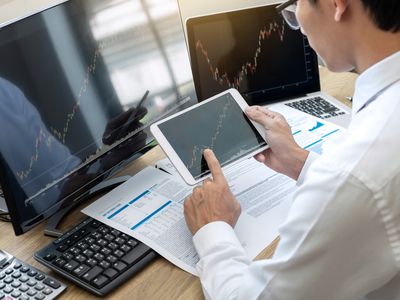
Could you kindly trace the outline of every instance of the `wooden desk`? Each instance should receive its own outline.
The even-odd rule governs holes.
[[[199,280],[195,277],[181,270],[170,263],[166,260],[160,257],[153,262],[142,271],[108,296],[107,299],[199,299],[203,299],[203,296]],[[53,272],[36,262],[32,256],[33,253],[52,241],[53,239],[43,235],[44,223],[38,226],[29,232],[17,238],[14,234],[11,224],[0,222],[0,248],[29,263],[41,270],[45,271],[59,279],[68,285],[68,289],[60,299],[98,299],[98,298],[58,276]],[[345,98],[353,95],[354,87],[354,82],[357,76],[351,73],[335,74],[330,72],[325,68],[321,68],[321,80],[322,90],[334,96],[348,105],[349,103]],[[134,174],[145,167],[164,157],[164,155],[160,149],[156,147],[126,169],[120,174]],[[81,208],[77,208],[75,214],[72,214],[64,221],[63,228],[67,228],[85,217],[79,212]],[[263,250],[257,258],[267,258],[271,257],[279,240],[277,239],[264,250]]]

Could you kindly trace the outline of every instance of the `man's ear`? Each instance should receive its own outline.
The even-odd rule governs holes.
[[[332,0],[334,3],[335,9],[334,20],[337,22],[341,21],[341,20],[343,16],[346,11],[349,4],[350,0]]]

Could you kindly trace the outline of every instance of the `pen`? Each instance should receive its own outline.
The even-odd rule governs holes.
[[[130,124],[136,120],[136,117],[140,108],[142,107],[145,100],[146,100],[149,93],[149,90],[146,90],[145,94],[143,96],[136,107],[134,112],[131,113],[128,119],[124,124],[122,127],[122,129],[126,129]]]

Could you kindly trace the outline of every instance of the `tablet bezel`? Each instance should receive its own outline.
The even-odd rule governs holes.
[[[160,146],[177,170],[186,183],[193,185],[197,184],[206,178],[211,176],[211,174],[204,175],[197,179],[194,178],[168,140],[159,128],[159,125],[187,112],[195,109],[224,95],[229,93],[244,113],[244,111],[248,105],[247,103],[236,89],[229,89],[212,97],[190,107],[166,118],[151,125],[150,130]],[[238,162],[251,157],[260,152],[268,148],[268,144],[256,150],[251,152],[244,156],[233,161],[222,167],[223,170]],[[244,118],[247,118],[253,125],[264,141],[267,143],[263,126],[251,120],[243,113]]]

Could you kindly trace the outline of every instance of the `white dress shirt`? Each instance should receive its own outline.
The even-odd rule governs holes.
[[[272,259],[253,262],[247,257],[232,228],[225,222],[213,222],[200,229],[193,238],[200,260],[197,266],[206,299],[281,299],[290,300],[369,299],[392,300],[400,299],[400,51],[368,69],[358,78],[354,97],[352,121],[344,139],[339,146],[326,152],[320,157],[310,154],[298,180],[298,188],[294,196],[294,201],[286,221],[280,229],[280,242]],[[260,228],[259,235],[265,229]]]

